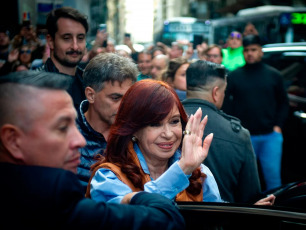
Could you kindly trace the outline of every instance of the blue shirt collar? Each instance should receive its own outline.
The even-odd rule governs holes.
[[[133,147],[136,153],[142,168],[145,173],[150,175],[150,173],[147,164],[143,155],[137,143],[134,143]],[[169,167],[174,163],[179,160],[181,155],[181,151],[178,149],[174,154],[169,160]]]

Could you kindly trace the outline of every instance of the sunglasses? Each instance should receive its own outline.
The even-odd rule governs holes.
[[[31,53],[31,50],[20,50],[20,54],[26,53],[29,54]]]
[[[231,33],[230,36],[230,38],[234,38],[241,39],[242,35],[238,33]]]

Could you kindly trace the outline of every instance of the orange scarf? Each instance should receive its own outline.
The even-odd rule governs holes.
[[[118,178],[120,180],[131,188],[133,192],[143,191],[139,188],[135,188],[135,187],[125,174],[121,172],[120,166],[108,162],[106,163],[102,163],[97,167],[94,170],[89,181],[87,188],[86,194],[85,196],[90,198],[90,183],[92,178],[96,171],[100,168],[106,168],[112,171]],[[144,172],[142,168],[139,160],[135,151],[133,147],[133,143],[131,141],[128,146],[128,151],[130,155],[131,155],[134,162],[140,169],[142,180],[143,185],[151,180],[150,176]],[[203,201],[203,190],[201,190],[200,194],[196,195],[193,195],[189,193],[185,190],[176,195],[176,201]],[[198,180],[203,184],[203,181],[199,178]]]

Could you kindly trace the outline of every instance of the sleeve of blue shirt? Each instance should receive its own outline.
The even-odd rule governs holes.
[[[206,202],[223,202],[223,200],[221,198],[217,184],[215,179],[212,173],[208,167],[202,164],[201,165],[201,171],[207,175],[207,176],[203,184],[203,201]]]
[[[91,196],[93,200],[100,201],[115,203],[120,203],[124,196],[132,191],[128,186],[118,179],[114,173],[108,169],[100,168],[96,173],[91,182]],[[152,193],[157,193],[165,196],[170,199],[174,199],[177,194],[187,188],[189,184],[189,176],[185,175],[177,163],[177,162],[171,165],[169,169],[157,179],[147,182],[144,186],[144,191]],[[215,180],[211,172],[206,166],[202,165],[202,170],[207,176],[207,177],[203,186],[203,193],[204,201],[211,202],[217,202],[221,201],[219,191]]]

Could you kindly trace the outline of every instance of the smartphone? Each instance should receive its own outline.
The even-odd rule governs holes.
[[[203,36],[201,35],[194,35],[193,38],[193,49],[196,49],[197,45],[201,44],[203,41]]]
[[[125,33],[124,36],[128,38],[131,38],[131,34],[129,33]]]
[[[107,29],[107,25],[105,24],[99,24],[99,29],[100,31],[104,30],[106,33]]]

